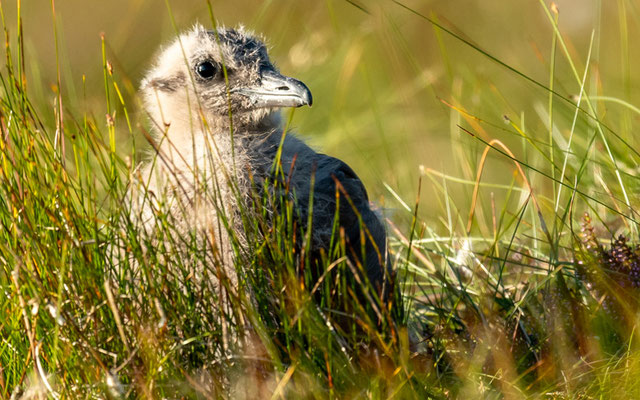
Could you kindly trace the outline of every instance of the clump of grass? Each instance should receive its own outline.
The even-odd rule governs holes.
[[[2,187],[1,191],[3,231],[1,283],[6,295],[3,306],[2,376],[0,389],[5,397],[38,388],[49,396],[171,397],[259,397],[297,393],[319,398],[363,390],[402,392],[411,375],[398,369],[409,348],[406,339],[402,345],[389,314],[379,321],[372,317],[369,305],[360,298],[339,237],[324,261],[326,270],[320,280],[312,273],[304,246],[297,245],[306,235],[296,229],[293,204],[278,173],[264,195],[258,194],[241,212],[245,230],[242,241],[222,212],[218,229],[228,230],[236,256],[236,277],[229,277],[216,256],[215,242],[176,232],[174,216],[163,211],[160,197],[156,224],[150,232],[138,226],[129,190],[142,184],[131,161],[120,158],[115,144],[116,130],[123,125],[132,130],[117,78],[105,54],[103,41],[103,58],[107,113],[105,122],[64,108],[58,95],[54,127],[39,122],[39,112],[30,103],[22,70],[23,54],[14,62],[11,47],[7,47],[7,69],[2,73],[3,93],[0,114],[2,133]],[[404,346],[404,357],[397,351]]]
[[[620,172],[631,168],[633,148],[609,126],[610,120],[597,113],[586,83],[594,44],[592,36],[584,73],[579,75],[565,38],[559,33],[557,8],[542,6],[553,29],[549,85],[533,79],[432,18],[407,9],[435,26],[436,32],[454,37],[539,90],[548,100],[533,99],[541,121],[525,125],[525,110],[518,115],[502,114],[496,121],[494,104],[510,109],[509,100],[498,94],[500,84],[485,85],[471,74],[452,82],[455,88],[485,86],[487,91],[475,104],[464,97],[470,94],[454,92],[442,102],[456,115],[452,136],[462,178],[426,168],[422,171],[441,198],[440,228],[418,222],[411,238],[396,230],[398,255],[412,255],[404,259],[410,277],[406,282],[412,303],[410,325],[421,341],[420,355],[429,354],[436,375],[457,395],[519,397],[533,394],[561,396],[624,393],[628,396],[638,390],[628,381],[637,371],[630,367],[638,357],[633,332],[636,324],[635,289],[615,290],[616,321],[601,312],[605,292],[610,299],[612,288],[633,287],[633,250],[636,239],[635,201],[625,195],[638,179]],[[592,208],[604,229],[614,217],[627,228],[630,239],[613,243],[612,249],[584,250],[580,230],[583,225],[574,213]],[[570,99],[554,90],[556,57],[562,55],[572,74],[578,95]],[[488,183],[486,168],[492,152],[507,161],[513,173],[510,184]],[[458,188],[467,189],[467,202],[455,201]],[[557,125],[565,125],[567,137],[557,134]],[[409,215],[416,215],[411,207],[403,204]],[[475,144],[481,151],[468,152]],[[515,151],[520,140],[523,152]],[[596,146],[606,151],[594,152]]]

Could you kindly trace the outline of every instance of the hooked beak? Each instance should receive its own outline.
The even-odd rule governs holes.
[[[254,108],[300,107],[306,105],[311,106],[313,101],[311,93],[307,86],[300,81],[280,74],[273,70],[269,70],[262,71],[260,83],[256,86],[239,88],[232,91],[249,98]]]

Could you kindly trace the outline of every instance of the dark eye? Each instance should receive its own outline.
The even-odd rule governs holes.
[[[204,61],[196,66],[196,71],[200,77],[204,78],[205,79],[210,79],[214,77],[216,73],[216,68],[212,62],[208,61]]]

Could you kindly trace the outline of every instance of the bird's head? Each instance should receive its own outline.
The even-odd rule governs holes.
[[[276,109],[284,107],[298,107],[312,104],[311,93],[305,84],[295,79],[282,75],[270,60],[263,42],[243,29],[231,29],[221,28],[216,31],[207,30],[199,25],[192,30],[182,35],[160,54],[154,67],[143,80],[142,91],[146,107],[154,121],[172,126],[176,124],[193,124],[196,119],[203,120],[217,128],[228,125],[230,111],[236,126],[259,124]]]

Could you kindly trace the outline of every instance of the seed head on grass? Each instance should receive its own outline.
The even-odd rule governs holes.
[[[576,272],[577,276],[599,303],[602,309],[608,318],[627,328],[632,327],[639,306],[638,299],[640,284],[640,246],[631,242],[623,234],[611,240],[610,248],[600,244],[595,234],[591,217],[586,213],[582,217],[580,237],[581,250],[578,255]]]

